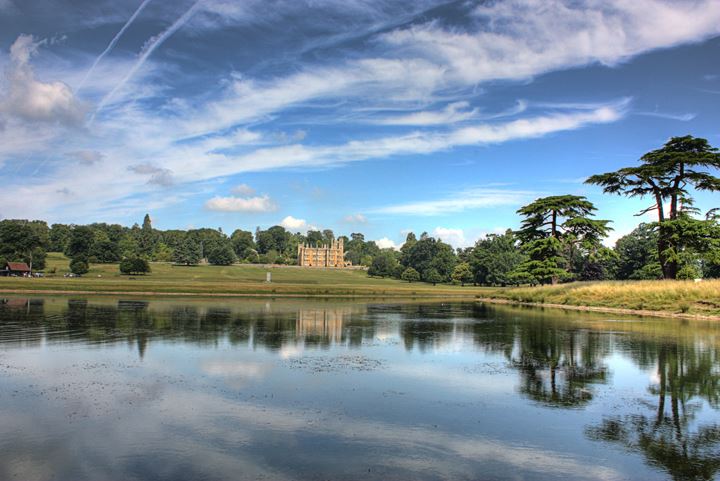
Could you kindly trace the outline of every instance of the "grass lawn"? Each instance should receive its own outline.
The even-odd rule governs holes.
[[[474,297],[491,289],[468,286],[440,285],[434,286],[424,283],[412,283],[391,279],[369,278],[366,271],[339,269],[316,269],[292,267],[267,267],[255,265],[213,266],[206,265],[192,266],[178,266],[167,263],[151,263],[151,274],[140,276],[121,275],[117,264],[92,264],[89,273],[80,278],[66,278],[62,276],[69,271],[69,260],[60,253],[48,253],[45,278],[0,278],[0,290],[82,291],[89,292],[134,292],[157,293],[222,294],[336,295],[359,296],[459,296]],[[267,272],[271,272],[272,283],[265,282]]]
[[[705,280],[700,282],[688,281],[626,281],[580,282],[548,286],[499,289],[491,293],[489,297],[521,302],[616,308],[624,309],[660,311],[694,315],[720,316],[720,280]]]

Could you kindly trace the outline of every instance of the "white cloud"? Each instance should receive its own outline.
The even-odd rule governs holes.
[[[383,237],[383,238],[376,240],[375,243],[380,249],[385,249],[389,248],[394,250],[398,250],[399,249],[399,245],[398,245],[393,241],[387,237]]]
[[[205,203],[205,207],[210,210],[226,212],[239,212],[254,213],[271,212],[277,210],[277,206],[268,195],[250,197],[246,198],[230,196],[231,197],[221,197],[217,196],[210,199]]]
[[[685,122],[693,120],[698,114],[692,113],[676,114],[672,113],[654,112],[635,112],[639,115],[648,116],[666,119],[673,120],[681,121]]]
[[[81,164],[86,165],[91,165],[96,163],[102,161],[105,156],[100,152],[96,150],[78,150],[76,151],[66,152],[65,155],[67,157],[75,160]]]
[[[433,232],[433,236],[440,239],[444,242],[456,248],[459,247],[465,247],[470,244],[466,242],[464,231],[462,229],[458,229],[441,227],[436,227]]]
[[[64,124],[77,124],[84,118],[86,107],[77,100],[69,86],[62,82],[43,82],[36,79],[35,74],[30,64],[30,60],[44,41],[36,41],[32,35],[20,35],[10,47],[10,62],[6,71],[7,83],[7,89],[0,97],[0,113],[8,118],[34,122],[56,122]]]
[[[150,163],[143,163],[139,164],[128,166],[128,170],[140,175],[149,175],[147,182],[149,184],[153,184],[166,187],[173,185],[175,183],[172,170],[165,168],[159,167]]]
[[[359,214],[354,214],[348,215],[343,218],[343,222],[350,224],[365,224],[368,222],[366,217],[362,214],[357,213]]]
[[[565,0],[510,0],[501,2],[486,2],[475,8],[476,31],[471,28],[466,31],[444,30],[435,23],[429,23],[387,33],[382,37],[389,48],[400,49],[407,54],[411,53],[437,64],[446,66],[448,79],[467,84],[502,79],[523,79],[554,70],[596,63],[614,65],[642,52],[705,39],[720,33],[720,4],[715,0],[702,0],[691,2],[679,2],[663,0],[610,0],[606,1],[584,0],[573,2]]]
[[[242,196],[251,196],[255,194],[257,190],[248,185],[243,183],[236,186],[231,189],[231,193]]]
[[[450,124],[465,121],[473,118],[477,113],[477,109],[472,109],[468,110],[469,103],[465,101],[450,103],[442,111],[430,111],[416,112],[400,116],[389,116],[374,122],[381,125],[399,125],[418,126],[441,125]]]
[[[397,214],[425,216],[430,216],[476,209],[503,206],[511,206],[520,205],[536,196],[536,193],[528,191],[507,190],[483,188],[476,188],[463,191],[446,198],[433,200],[421,201],[392,205],[375,209],[374,212],[386,214]]]
[[[292,216],[288,215],[281,221],[280,225],[285,228],[291,231],[298,231],[307,230],[312,227],[308,225],[306,221],[307,220],[295,218]]]

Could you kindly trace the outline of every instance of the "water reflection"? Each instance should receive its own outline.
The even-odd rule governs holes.
[[[644,364],[655,363],[657,380],[648,387],[648,391],[656,397],[655,404],[646,406],[654,412],[604,418],[599,425],[588,428],[588,436],[592,439],[620,445],[629,451],[642,454],[650,464],[663,468],[676,480],[703,479],[713,479],[720,471],[720,423],[698,420],[696,416],[706,403],[716,409],[720,406],[720,372],[718,365],[718,349],[699,349],[695,346],[661,343],[642,346],[641,350],[634,351],[638,362]]]
[[[183,432],[182,445],[160,446],[141,436],[145,449],[168,462],[191,451],[216,458],[221,450],[228,468],[197,465],[163,473],[136,450],[142,446],[106,432],[136,465],[102,473],[96,477],[151,479],[229,478],[239,469],[272,478],[353,478],[382,479],[503,478],[509,469],[523,479],[606,479],[636,477],[647,479],[714,479],[720,472],[720,325],[662,320],[612,319],[602,315],[491,306],[474,303],[377,303],[321,301],[197,301],[45,298],[5,299],[0,304],[0,361],[0,388],[0,445],[13,454],[0,455],[0,465],[21,458],[27,450],[40,457],[32,462],[44,466],[41,453],[67,433],[66,420],[91,400],[87,413],[101,412],[109,418],[91,422],[83,436],[118,429],[113,416],[131,418],[139,432],[157,419],[158,440]],[[29,402],[45,414],[42,434],[17,424]],[[608,469],[591,469],[601,443],[617,448],[603,455]],[[55,478],[72,480],[79,468],[74,465]],[[137,365],[115,350],[128,346]],[[0,467],[0,479],[14,475]],[[48,438],[40,448],[32,440]]]

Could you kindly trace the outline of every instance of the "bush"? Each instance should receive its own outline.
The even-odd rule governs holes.
[[[420,280],[420,275],[414,268],[410,267],[406,269],[405,270],[401,275],[401,279],[411,283],[415,282]]]
[[[132,258],[126,258],[121,261],[119,267],[121,274],[143,274],[151,272],[150,266],[147,260],[137,257]]]
[[[208,263],[215,265],[220,265],[224,266],[228,265],[232,265],[237,259],[234,251],[230,245],[225,245],[223,246],[219,246],[210,251],[208,255]]]
[[[79,276],[85,274],[89,271],[89,267],[87,262],[82,258],[78,258],[71,260],[69,265],[70,271],[74,274]]]

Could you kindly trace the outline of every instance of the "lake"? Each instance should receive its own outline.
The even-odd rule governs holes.
[[[47,297],[0,299],[0,480],[311,480],[678,479],[720,479],[720,324],[490,305],[470,302],[274,300],[147,300]]]

